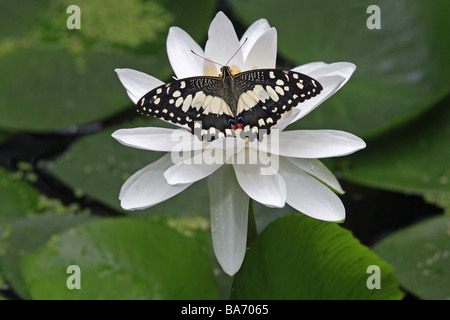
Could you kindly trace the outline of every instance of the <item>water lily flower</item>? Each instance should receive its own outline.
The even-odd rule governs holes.
[[[122,207],[129,210],[144,209],[166,200],[181,192],[195,182],[206,177],[210,199],[211,226],[214,252],[225,273],[232,275],[238,271],[245,257],[249,203],[250,198],[267,206],[278,208],[288,205],[308,216],[327,221],[342,221],[345,217],[345,208],[336,193],[344,193],[336,177],[317,159],[347,155],[365,147],[364,141],[349,133],[336,130],[283,130],[290,124],[302,118],[341,88],[349,79],[356,67],[352,63],[344,62],[332,63],[314,62],[294,68],[293,71],[304,73],[320,82],[324,90],[320,94],[296,106],[273,126],[270,134],[259,140],[253,141],[226,137],[209,142],[201,141],[188,130],[153,127],[122,129],[115,131],[112,136],[126,146],[148,150],[168,152],[163,157],[135,173],[123,184],[119,196]],[[277,48],[277,34],[275,28],[271,27],[265,19],[258,20],[251,25],[239,40],[230,20],[220,11],[210,25],[205,51],[182,29],[173,26],[168,32],[167,49],[169,60],[177,78],[209,75],[218,76],[220,67],[208,60],[225,65],[233,55],[232,68],[235,72],[266,68],[275,68]],[[131,100],[135,103],[149,91],[163,84],[160,80],[144,73],[129,69],[115,69]],[[206,58],[201,59],[191,51]]]

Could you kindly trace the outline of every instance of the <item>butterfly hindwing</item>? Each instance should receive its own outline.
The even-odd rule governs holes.
[[[214,138],[239,134],[243,137],[255,138],[262,134],[270,132],[270,128],[275,125],[284,113],[289,111],[298,104],[318,94],[323,90],[319,82],[310,77],[300,73],[275,69],[262,69],[247,71],[233,75],[229,67],[223,67],[221,76],[215,77],[200,76],[176,80],[151,90],[140,99],[137,104],[137,112],[189,127],[192,132],[199,135],[205,140],[213,140]]]

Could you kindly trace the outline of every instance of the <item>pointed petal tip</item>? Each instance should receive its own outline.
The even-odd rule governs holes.
[[[234,276],[239,270],[242,264],[242,262],[238,263],[239,264],[231,263],[232,264],[222,263],[220,260],[219,263],[221,266],[224,272],[230,276]]]
[[[299,212],[315,219],[330,222],[340,223],[345,221],[346,214],[345,209],[346,208],[342,205],[341,207],[329,208],[322,208],[322,210],[316,210],[308,212],[304,212],[300,211]]]

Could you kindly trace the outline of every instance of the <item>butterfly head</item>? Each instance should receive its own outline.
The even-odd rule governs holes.
[[[221,74],[220,72],[219,77],[223,77],[226,76],[230,77],[235,75],[239,73],[241,73],[241,71],[238,66],[234,65],[230,66],[225,65],[227,66],[223,66],[220,68]]]

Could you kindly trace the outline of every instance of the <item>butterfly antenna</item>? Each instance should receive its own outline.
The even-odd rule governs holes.
[[[197,56],[201,58],[214,64],[216,64],[222,67],[223,67],[223,65],[219,63],[213,61],[202,56],[198,54],[192,50],[191,51],[192,53]]]
[[[236,55],[241,49],[245,44],[247,42],[248,38],[245,38],[244,42],[242,44],[238,49],[232,56],[228,61],[226,64],[227,66],[230,62]]]

